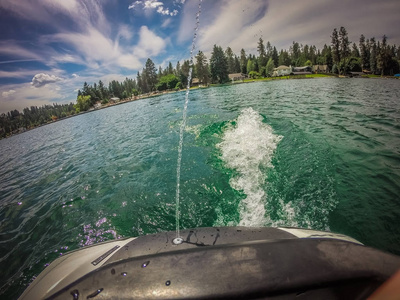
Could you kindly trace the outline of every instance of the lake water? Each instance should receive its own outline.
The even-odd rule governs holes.
[[[182,163],[180,200],[182,228],[237,225],[254,226],[295,226],[333,231],[349,235],[370,246],[400,255],[400,80],[327,78],[303,80],[286,80],[224,86],[191,91],[188,115],[188,126],[185,133]],[[175,198],[177,153],[183,105],[185,94],[181,92],[132,102],[64,120],[0,141],[0,297],[13,299],[20,295],[28,283],[54,259],[74,249],[109,239],[175,230]]]

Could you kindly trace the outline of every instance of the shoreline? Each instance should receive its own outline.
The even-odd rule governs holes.
[[[23,128],[23,130],[9,135],[0,139],[0,140],[5,139],[48,125],[77,116],[82,115],[107,108],[124,104],[131,102],[137,101],[160,96],[167,94],[171,94],[181,92],[187,89],[181,89],[177,91],[173,90],[156,93],[151,93],[143,94],[129,98],[123,99],[121,101],[111,104],[109,103],[103,106],[97,108],[93,108],[83,112],[78,113],[46,123],[40,125],[32,128]],[[209,86],[195,87],[190,87],[190,90],[205,89],[214,87],[241,84],[245,84],[257,82],[264,82],[286,80],[291,80],[323,78],[350,78],[348,77],[341,77],[336,75],[326,74],[312,74],[308,75],[292,75],[276,77],[260,78],[251,79],[247,79],[239,81],[229,82],[222,84],[210,84]],[[354,77],[360,79],[399,79],[393,76],[362,76],[360,77]]]

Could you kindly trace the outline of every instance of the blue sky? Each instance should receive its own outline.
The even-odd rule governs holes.
[[[157,66],[167,67],[169,60],[175,66],[177,61],[189,58],[199,0],[145,0],[141,1],[121,0],[0,0],[0,113],[31,106],[75,101],[77,91],[85,81],[92,84],[101,80],[107,84],[111,80],[122,80],[126,77],[135,78],[138,70],[142,69],[147,58],[151,58]],[[213,45],[217,44],[225,48],[229,45],[237,55],[243,47],[247,53],[256,53],[256,44],[260,37],[280,49],[288,49],[293,40],[303,44],[313,44],[320,48],[326,43],[330,44],[330,35],[334,27],[346,26],[351,41],[358,43],[360,34],[380,40],[383,34],[387,34],[389,43],[400,45],[400,32],[397,28],[400,9],[400,0],[349,0],[345,1],[331,0],[203,0],[196,50],[202,50],[209,58]]]

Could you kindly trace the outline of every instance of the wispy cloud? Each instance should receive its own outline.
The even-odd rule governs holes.
[[[166,42],[162,38],[158,36],[153,32],[146,26],[142,26],[139,33],[140,37],[139,43],[134,47],[133,52],[136,57],[141,58],[153,57],[156,56],[166,48]]]

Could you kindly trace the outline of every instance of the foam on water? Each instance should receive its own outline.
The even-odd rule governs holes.
[[[271,222],[267,216],[266,218],[265,203],[267,196],[264,189],[267,178],[265,170],[273,167],[271,160],[279,142],[284,137],[274,134],[271,127],[262,121],[263,119],[261,115],[251,108],[243,109],[238,117],[235,125],[228,128],[224,133],[222,138],[222,142],[217,145],[221,152],[221,157],[228,168],[235,170],[236,174],[230,180],[231,187],[239,191],[242,191],[247,197],[241,201],[240,208],[240,220],[239,225],[244,226],[261,226]]]

